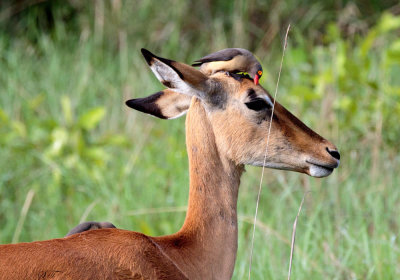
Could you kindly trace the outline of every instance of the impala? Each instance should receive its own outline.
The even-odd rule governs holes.
[[[169,119],[178,117],[187,112],[186,123],[186,142],[189,161],[190,184],[188,208],[184,224],[178,232],[171,235],[152,237],[136,232],[112,228],[85,231],[65,238],[0,246],[0,278],[5,279],[210,279],[230,279],[233,273],[237,249],[238,236],[237,215],[237,201],[241,175],[245,165],[263,166],[267,146],[268,128],[271,123],[271,133],[265,163],[266,167],[296,171],[316,177],[329,176],[339,163],[340,156],[335,146],[309,128],[277,102],[272,119],[273,99],[264,89],[245,76],[220,72],[207,76],[188,65],[159,57],[142,48],[142,53],[151,69],[159,80],[168,88],[145,98],[133,99],[126,102],[129,107],[160,118]]]

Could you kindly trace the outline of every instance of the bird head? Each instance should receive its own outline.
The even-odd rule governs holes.
[[[258,61],[257,61],[256,65],[255,65],[252,67],[253,73],[249,73],[253,78],[254,84],[257,85],[259,84],[259,81],[262,75],[263,75],[263,71],[262,67]]]
[[[262,70],[259,70],[254,77],[254,84],[257,85],[259,84],[259,80],[261,77],[263,73]]]

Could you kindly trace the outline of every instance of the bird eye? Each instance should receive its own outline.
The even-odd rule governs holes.
[[[260,111],[268,108],[271,106],[263,99],[258,98],[244,104],[248,107],[246,108],[248,108],[255,111]]]
[[[257,72],[259,76],[262,76],[263,72],[259,70],[258,72]]]

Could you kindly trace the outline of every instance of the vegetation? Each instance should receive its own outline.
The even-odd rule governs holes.
[[[257,227],[252,275],[252,279],[283,279],[287,273],[292,225],[303,195],[307,197],[298,223],[292,276],[297,279],[397,279],[400,275],[399,213],[400,209],[399,143],[400,91],[400,8],[396,1],[371,1],[360,4],[348,1],[270,1],[164,1],[68,1],[4,1],[0,6],[0,243],[31,241],[62,237],[82,220],[110,221],[119,227],[155,235],[169,234],[178,230],[183,221],[188,192],[188,171],[184,137],[184,118],[168,121],[160,120],[129,110],[123,103],[129,98],[146,96],[162,88],[142,59],[139,49],[145,47],[162,56],[189,63],[206,54],[227,47],[239,46],[253,50],[263,64],[265,72],[262,83],[268,90],[274,91],[282,49],[282,39],[288,23],[292,25],[277,99],[310,126],[337,145],[342,155],[341,167],[328,178],[318,179],[277,170],[266,170]],[[253,217],[261,169],[247,166],[239,196],[239,249],[234,279],[247,278]]]

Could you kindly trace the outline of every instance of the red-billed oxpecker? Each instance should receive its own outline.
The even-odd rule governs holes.
[[[69,231],[65,237],[67,237],[71,235],[81,233],[90,230],[100,229],[107,228],[116,228],[112,223],[108,222],[96,222],[90,221],[92,222],[84,222],[75,227]]]
[[[222,71],[233,73],[248,73],[253,80],[255,85],[259,84],[259,80],[264,72],[260,63],[254,56],[251,52],[245,49],[239,48],[227,48],[208,55],[200,59],[195,61],[191,66],[200,66],[200,71],[209,76],[217,72]]]

